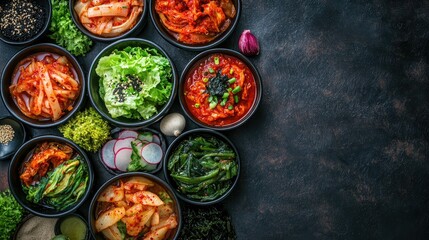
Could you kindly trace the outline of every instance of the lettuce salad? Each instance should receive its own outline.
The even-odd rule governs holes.
[[[113,118],[124,117],[134,119],[148,119],[159,112],[157,108],[164,105],[168,100],[172,92],[172,84],[170,80],[172,76],[172,68],[167,58],[163,56],[155,49],[151,48],[132,47],[128,47],[122,50],[115,50],[108,56],[101,57],[95,70],[100,79],[100,88],[99,93],[105,104],[108,111]]]

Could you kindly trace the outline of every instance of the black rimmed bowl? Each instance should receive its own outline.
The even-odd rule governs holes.
[[[89,240],[90,238],[90,231],[88,225],[86,221],[81,215],[74,213],[66,215],[58,219],[55,225],[54,231],[56,235],[64,235],[70,238],[71,239],[77,239],[77,235],[73,236],[76,238],[73,238],[66,234],[68,231],[63,232],[62,226],[61,228],[63,222],[67,220],[72,218],[76,218],[78,220],[76,221],[81,221],[81,225],[82,224],[86,227],[86,231],[84,235],[84,239],[79,238],[81,239],[79,240]],[[70,224],[70,221],[67,226],[70,229],[74,229],[70,231],[72,231],[76,234],[76,231],[74,230],[77,226],[76,227],[76,222]]]
[[[156,122],[166,115],[173,103],[177,92],[178,84],[178,76],[174,65],[171,59],[163,49],[154,43],[145,39],[131,38],[119,40],[109,45],[100,52],[95,58],[91,65],[88,77],[88,93],[92,105],[101,116],[112,124],[118,127],[128,129],[135,129],[148,126]],[[172,77],[170,80],[172,84],[172,92],[167,102],[163,106],[158,108],[158,113],[146,120],[132,119],[123,117],[113,118],[109,113],[102,98],[100,96],[99,92],[100,88],[99,83],[100,78],[96,73],[95,68],[96,70],[100,58],[110,55],[115,49],[122,50],[127,47],[138,47],[145,48],[147,47],[156,49],[159,53],[168,59],[172,70]]]
[[[111,41],[115,41],[120,39],[129,37],[137,35],[144,27],[145,26],[147,22],[148,6],[147,0],[142,0],[144,5],[142,13],[140,14],[136,23],[132,28],[125,32],[124,32],[117,36],[107,37],[100,36],[93,33],[86,29],[84,25],[81,22],[78,15],[74,9],[75,3],[81,0],[69,0],[69,10],[71,14],[74,23],[80,31],[81,31],[86,35],[92,39],[98,41],[106,42]]]
[[[65,122],[77,112],[83,104],[86,86],[85,77],[83,71],[75,57],[74,57],[65,49],[57,45],[49,43],[42,43],[25,48],[18,52],[10,59],[3,70],[1,78],[1,97],[8,110],[11,114],[22,122],[33,127],[40,128],[47,128],[59,125]],[[46,119],[47,120],[40,120],[31,118],[22,113],[11,94],[8,87],[11,85],[14,74],[19,63],[25,58],[40,53],[51,53],[66,57],[72,65],[75,71],[80,84],[79,95],[72,105],[72,110],[65,113],[62,117],[55,121]]]
[[[228,38],[232,33],[236,27],[240,18],[242,6],[241,0],[232,0],[236,10],[236,13],[230,25],[224,32],[220,34],[213,40],[209,42],[202,44],[188,44],[178,41],[166,28],[161,21],[159,16],[155,9],[155,4],[156,0],[150,0],[150,11],[149,9],[151,19],[155,27],[160,35],[167,41],[173,45],[180,48],[191,51],[201,51],[209,49],[214,47],[220,44]]]
[[[6,159],[15,153],[19,147],[23,145],[26,139],[26,131],[23,125],[20,121],[18,121],[11,117],[5,117],[0,119],[0,125],[7,125],[11,126],[14,132],[13,135],[12,141],[11,141],[6,144],[1,144],[0,142],[0,160]]]
[[[92,235],[94,239],[99,240],[105,239],[101,233],[96,232],[95,224],[97,211],[97,200],[99,197],[108,186],[115,184],[120,180],[127,179],[133,177],[142,177],[147,179],[153,182],[161,187],[170,197],[173,202],[173,207],[177,217],[178,224],[174,231],[167,240],[175,239],[179,239],[178,238],[182,224],[182,215],[179,201],[170,186],[166,182],[159,178],[153,175],[147,173],[135,172],[130,173],[124,173],[116,176],[112,178],[103,184],[97,191],[91,201],[89,209],[88,218],[89,227],[91,231]]]
[[[123,132],[135,132],[139,133],[150,132],[152,136],[157,136],[157,139],[153,139],[156,137],[152,137],[151,143],[152,142],[159,144],[161,148],[163,153],[162,157],[166,154],[167,144],[164,135],[156,130],[151,128],[142,128],[131,130],[126,129],[114,128],[111,133],[113,139],[108,141],[103,146],[98,152],[98,157],[102,164],[109,173],[116,175],[124,173],[123,171],[118,170],[115,166],[111,165],[110,166],[102,159],[107,156],[103,156],[103,151],[105,151],[104,147],[112,147],[105,145],[110,141],[116,141],[120,139],[133,138],[132,134],[128,134]],[[140,171],[145,172],[153,174],[158,172],[162,167],[162,158],[160,163],[159,162],[153,170],[147,171]],[[121,134],[125,134],[122,137]]]
[[[251,61],[239,52],[229,49],[219,48],[205,51],[194,57],[186,66],[181,75],[178,92],[180,104],[184,112],[193,122],[202,127],[220,131],[233,129],[238,127],[245,123],[256,111],[261,101],[263,91],[262,86],[262,81],[258,71]],[[196,116],[196,113],[193,113],[191,108],[195,108],[198,106],[189,106],[186,100],[186,94],[185,85],[188,78],[192,77],[192,73],[196,68],[205,66],[204,61],[217,54],[223,54],[226,58],[237,59],[247,66],[253,76],[255,85],[255,89],[253,101],[247,112],[235,120],[227,123],[225,119],[225,124],[221,124],[218,122],[211,124],[203,121]],[[209,76],[204,83],[203,79],[197,79],[207,87],[209,83]],[[197,108],[202,108],[206,106],[202,105]],[[207,111],[211,110],[206,105]],[[228,115],[228,118],[234,116]],[[233,95],[230,91],[229,95]],[[240,91],[238,95],[242,94]],[[229,72],[227,68],[227,74]],[[227,109],[225,105],[225,111]],[[205,91],[207,91],[206,87]]]
[[[37,1],[32,1],[32,2],[37,4],[38,5],[42,8],[44,12],[43,17],[43,23],[40,29],[36,34],[29,38],[21,41],[17,40],[14,40],[6,36],[0,30],[0,39],[4,42],[8,44],[15,45],[26,45],[30,44],[34,42],[44,35],[45,32],[47,31],[51,21],[52,8],[51,4],[51,0],[39,0]],[[4,5],[9,1],[3,1],[0,5],[0,6]],[[2,13],[0,10],[0,15],[5,16],[3,15],[7,13]],[[27,1],[21,1],[24,2],[29,2]]]
[[[94,179],[94,174],[90,160],[84,151],[78,146],[70,140],[62,137],[51,135],[44,135],[32,139],[28,141],[18,149],[9,165],[8,174],[8,179],[9,187],[13,195],[19,204],[32,214],[42,217],[60,217],[71,213],[75,211],[83,204],[90,194]],[[32,156],[33,152],[37,145],[44,142],[56,142],[68,145],[74,149],[74,151],[82,157],[82,161],[87,165],[89,180],[87,184],[87,188],[83,196],[73,205],[63,210],[57,210],[47,205],[34,203],[26,199],[26,194],[23,190],[20,177],[23,163],[29,159]]]
[[[238,181],[240,173],[240,161],[239,154],[236,147],[234,145],[227,137],[220,133],[216,131],[209,129],[199,128],[201,129],[194,129],[183,133],[171,143],[168,149],[164,159],[163,166],[163,170],[165,178],[168,183],[173,189],[176,195],[182,200],[188,203],[201,206],[205,206],[214,204],[218,203],[222,201],[232,192]],[[212,200],[204,201],[199,200],[188,196],[181,191],[179,189],[178,185],[175,181],[171,175],[171,171],[168,169],[168,165],[171,159],[170,159],[172,155],[175,151],[184,141],[196,137],[202,137],[206,139],[213,137],[225,143],[235,152],[235,161],[237,164],[237,173],[234,177],[230,179],[231,183],[229,187],[223,194]],[[209,184],[210,178],[207,183],[207,181],[200,182],[199,184]],[[221,176],[219,173],[214,179]]]

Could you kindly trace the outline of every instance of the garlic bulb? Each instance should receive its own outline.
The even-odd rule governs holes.
[[[247,56],[254,56],[259,54],[259,45],[258,41],[254,35],[249,31],[251,30],[244,30],[239,39],[239,43],[238,43],[241,54],[242,53]]]
[[[167,136],[176,136],[176,137],[180,135],[184,129],[186,124],[186,120],[185,120],[184,116],[178,113],[173,113],[166,115],[161,121],[160,125],[160,129],[163,134]]]

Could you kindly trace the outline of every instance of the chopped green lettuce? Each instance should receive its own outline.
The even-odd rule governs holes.
[[[164,105],[168,100],[172,91],[172,84],[170,80],[172,76],[172,69],[168,59],[160,54],[156,49],[150,48],[132,47],[128,47],[122,50],[115,50],[108,56],[101,57],[95,70],[100,79],[100,89],[99,93],[105,104],[110,114],[113,118],[124,117],[134,119],[148,119],[157,113],[159,107]]]
[[[24,210],[21,206],[15,199],[8,189],[5,191],[0,192],[0,240],[7,240],[12,239],[11,236],[19,222],[20,222],[24,214]]]

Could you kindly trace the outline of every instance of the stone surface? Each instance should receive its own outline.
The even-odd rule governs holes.
[[[267,1],[245,0],[240,22],[234,34],[220,46],[238,50],[237,41],[243,29],[250,29],[260,42],[261,54],[251,60],[260,71],[264,86],[262,103],[253,118],[239,128],[225,133],[236,144],[242,159],[241,177],[236,189],[224,203],[232,216],[239,239],[429,239],[429,233],[429,68],[429,0],[401,1],[353,1],[349,0],[337,1],[289,1],[275,0]],[[139,36],[154,41],[166,50],[173,59],[179,73],[196,53],[178,49],[161,38],[150,21]],[[19,48],[0,43],[0,70]],[[97,175],[95,185],[99,186],[111,176],[97,162],[96,155],[92,155]],[[95,55],[107,44],[97,43],[87,57],[79,59],[86,72]],[[7,160],[0,163],[2,190],[6,187]],[[59,133],[55,130],[32,130],[33,136],[50,132]],[[0,103],[0,116],[7,115],[4,105]],[[177,100],[171,111],[181,111]],[[186,130],[197,127],[188,120]],[[87,204],[79,211],[85,216]]]

